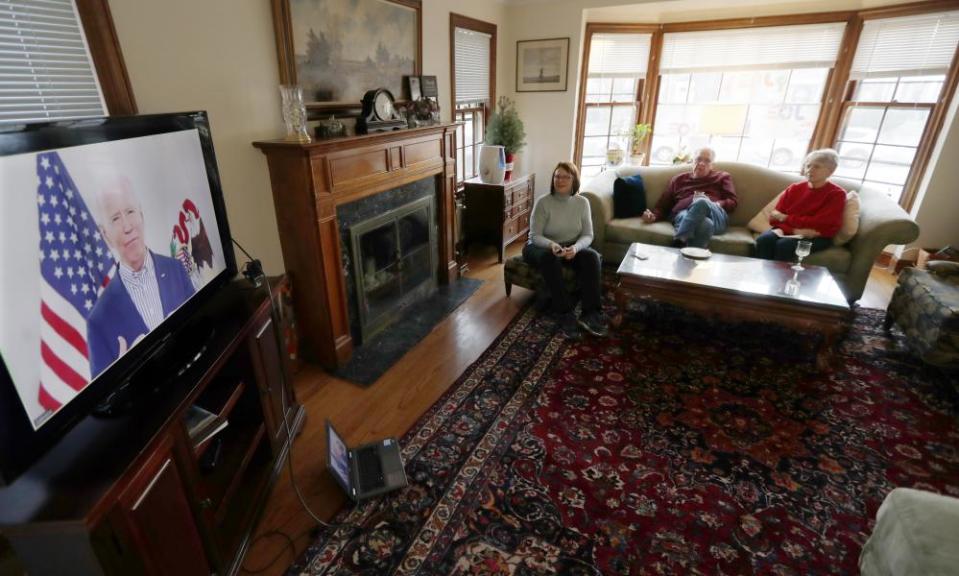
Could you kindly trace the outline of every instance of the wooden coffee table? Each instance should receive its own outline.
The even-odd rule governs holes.
[[[824,336],[817,352],[817,365],[822,369],[828,368],[833,347],[839,335],[848,328],[851,310],[837,283],[826,268],[808,265],[798,274],[799,288],[794,296],[784,292],[787,281],[795,275],[790,263],[719,254],[700,260],[688,259],[676,248],[634,243],[630,247],[617,272],[619,284],[615,294],[619,311],[613,325],[621,321],[628,297],[648,298],[677,305],[696,313],[734,321],[752,321],[776,323],[801,332],[820,334]]]

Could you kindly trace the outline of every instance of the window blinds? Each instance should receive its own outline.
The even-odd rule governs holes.
[[[488,100],[490,96],[489,90],[490,82],[490,46],[491,36],[482,32],[456,27],[455,32],[455,96],[457,104],[474,103]]]
[[[645,77],[649,58],[651,39],[651,34],[605,33],[598,33],[591,36],[588,70],[588,77]]]
[[[660,73],[676,73],[718,70],[775,69],[788,68],[832,68],[837,58],[844,30],[845,23],[832,23],[673,33],[665,33]]]
[[[851,78],[861,78],[872,76],[912,74],[943,74],[947,72],[959,43],[959,11],[893,18],[870,20],[864,22],[851,71]]]
[[[80,22],[73,0],[0,0],[0,123],[23,123],[104,115],[106,110]]]

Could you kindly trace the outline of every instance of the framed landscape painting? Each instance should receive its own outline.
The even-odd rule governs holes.
[[[301,85],[308,109],[321,111],[359,108],[364,92],[380,87],[388,88],[398,101],[404,96],[404,77],[420,75],[422,43],[422,13],[420,0],[272,0],[281,80],[285,84]]]
[[[548,39],[521,41],[517,41],[516,86],[516,92],[559,91],[565,91],[567,87],[567,78],[569,43],[569,38]]]

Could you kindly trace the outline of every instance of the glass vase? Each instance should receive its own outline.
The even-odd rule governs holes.
[[[286,140],[300,142],[310,142],[311,138],[307,129],[307,114],[303,97],[302,88],[296,85],[279,85],[281,97],[281,111],[286,130]]]

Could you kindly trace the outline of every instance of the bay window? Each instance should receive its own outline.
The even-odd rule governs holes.
[[[804,157],[810,149],[833,146],[841,154],[836,176],[856,180],[882,190],[910,210],[959,80],[959,12],[951,1],[906,4],[859,11],[775,16],[737,20],[659,24],[587,24],[578,111],[574,158],[586,177],[606,169],[606,150],[627,145],[624,129],[639,122],[652,124],[652,135],[646,143],[648,164],[667,165],[708,145],[716,150],[718,160],[738,161],[798,174]],[[618,47],[629,37],[643,38],[644,48],[631,55]]]

